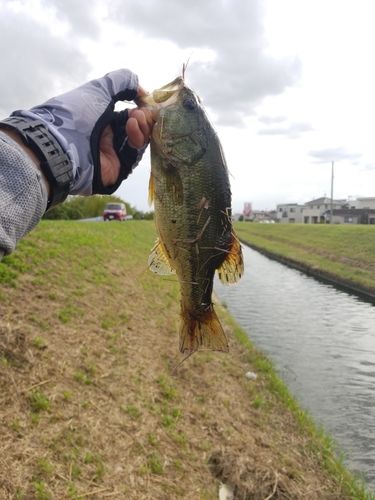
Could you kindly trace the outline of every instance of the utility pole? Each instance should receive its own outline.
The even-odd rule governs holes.
[[[332,167],[331,184],[331,201],[330,218],[330,224],[332,224],[333,218],[333,190],[334,172],[334,161],[332,161]]]

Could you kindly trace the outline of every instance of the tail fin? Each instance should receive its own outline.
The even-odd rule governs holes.
[[[188,312],[181,303],[180,338],[180,352],[186,354],[190,354],[196,351],[202,346],[207,349],[225,352],[229,351],[227,340],[225,334],[212,304],[211,303],[199,318],[192,318]]]

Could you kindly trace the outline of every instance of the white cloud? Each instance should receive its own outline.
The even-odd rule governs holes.
[[[351,153],[343,147],[339,147],[337,148],[331,148],[320,150],[309,151],[308,155],[314,158],[314,163],[325,163],[335,161],[346,161],[348,160],[352,162],[356,162],[362,155],[361,153]]]
[[[259,135],[277,135],[284,136],[291,139],[296,139],[300,137],[301,133],[309,132],[314,130],[311,124],[307,123],[293,123],[288,126],[282,127],[271,127],[260,129],[258,132]]]
[[[13,109],[30,107],[55,95],[120,67],[128,67],[138,74],[142,85],[151,91],[171,81],[181,73],[183,63],[190,59],[185,79],[202,99],[219,133],[232,175],[233,206],[241,211],[243,202],[252,200],[254,209],[271,208],[282,202],[301,202],[330,193],[330,162],[336,161],[335,196],[342,198],[354,192],[375,196],[375,152],[373,118],[375,114],[373,58],[375,5],[371,0],[360,0],[356,3],[320,0],[305,3],[298,0],[256,0],[249,2],[241,0],[190,0],[144,0],[141,5],[136,2],[93,0],[1,0],[0,41],[2,48],[2,75],[0,81],[0,114],[6,117]],[[149,170],[149,151],[142,163],[117,192],[127,201],[141,209],[148,210],[147,197]]]

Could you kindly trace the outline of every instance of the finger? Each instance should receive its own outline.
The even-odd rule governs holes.
[[[132,116],[128,120],[126,124],[126,133],[128,137],[128,143],[130,147],[138,149],[143,147],[143,146],[148,139],[148,135],[146,139],[143,131],[140,128],[138,120]]]
[[[149,93],[141,86],[139,86],[138,91],[136,97],[136,98],[139,97],[147,95]]]
[[[151,111],[147,108],[142,108],[144,107],[140,108],[132,108],[128,109],[128,116],[136,118],[140,123],[144,123],[145,119],[147,123],[151,130],[152,130],[155,120],[154,121]],[[141,115],[143,114],[144,116]]]
[[[155,121],[153,118],[151,111],[147,108],[137,108],[133,110],[132,118],[133,117],[135,117],[139,122],[141,129],[145,132],[147,136],[149,136],[151,132],[154,125]]]
[[[136,120],[139,128],[143,134],[145,142],[149,139],[154,123],[152,119],[151,113],[148,109],[143,108],[139,109],[131,109],[130,117]]]

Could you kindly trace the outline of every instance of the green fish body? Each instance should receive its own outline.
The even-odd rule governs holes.
[[[149,266],[152,271],[159,274],[177,274],[181,289],[180,352],[188,354],[202,348],[228,352],[228,343],[212,302],[214,276],[216,269],[222,284],[232,284],[238,281],[244,272],[244,267],[241,246],[233,230],[231,218],[231,194],[228,171],[219,139],[197,95],[186,86],[182,77],[140,100],[136,103],[141,106],[148,105],[156,119],[151,138],[151,174],[149,190],[150,200],[154,202],[155,218],[158,240],[150,255]]]

